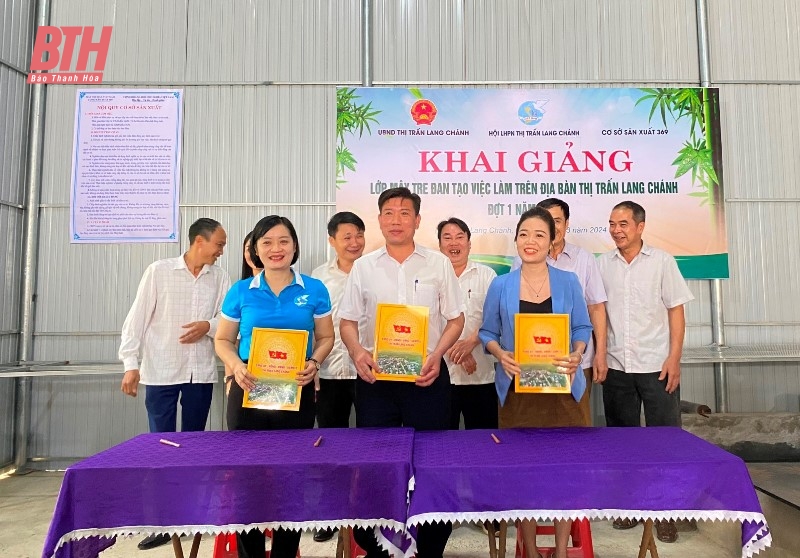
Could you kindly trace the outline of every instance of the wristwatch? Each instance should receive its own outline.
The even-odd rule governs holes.
[[[306,359],[306,362],[313,362],[315,366],[317,371],[319,371],[321,366],[320,362],[313,358],[310,358]]]

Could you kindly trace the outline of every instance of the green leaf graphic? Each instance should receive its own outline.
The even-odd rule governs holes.
[[[337,116],[336,135],[337,139],[336,160],[336,180],[337,188],[346,181],[344,177],[345,169],[355,171],[357,162],[345,144],[346,135],[358,135],[359,138],[363,136],[365,129],[369,135],[372,131],[371,124],[379,124],[377,117],[382,111],[373,108],[371,102],[364,104],[359,104],[357,100],[360,99],[354,88],[338,88],[337,93]]]

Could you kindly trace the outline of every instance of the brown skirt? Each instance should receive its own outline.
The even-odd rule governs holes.
[[[504,405],[499,408],[499,428],[506,428],[581,427],[592,425],[589,403],[591,388],[592,370],[588,369],[583,371],[587,379],[587,387],[580,402],[576,402],[571,394],[551,394],[515,393],[513,383],[510,388]]]

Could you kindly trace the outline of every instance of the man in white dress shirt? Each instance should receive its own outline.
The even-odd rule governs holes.
[[[547,263],[558,269],[573,272],[577,275],[583,291],[593,329],[593,335],[585,350],[581,365],[585,374],[587,388],[577,408],[586,426],[592,426],[590,403],[592,383],[604,383],[608,369],[606,353],[607,322],[605,304],[607,298],[596,259],[593,254],[574,244],[566,242],[565,235],[569,227],[570,209],[568,203],[556,198],[549,198],[540,202],[536,205],[548,210],[553,218],[556,226],[556,235],[547,258]]]
[[[356,423],[358,427],[380,427],[409,426],[419,430],[448,430],[450,415],[450,377],[443,357],[461,335],[464,324],[463,306],[457,279],[450,261],[439,252],[418,245],[413,238],[420,224],[420,197],[402,186],[382,192],[378,200],[380,229],[386,241],[385,246],[363,256],[355,262],[346,283],[339,311],[341,337],[356,367]],[[377,381],[372,370],[380,370],[372,358],[377,303],[425,306],[430,308],[427,343],[427,357],[415,382],[393,381]],[[418,558],[441,558],[452,528],[450,523],[421,524],[417,536]],[[367,558],[388,557],[370,530],[354,529],[356,542],[367,552]]]
[[[214,384],[218,376],[213,340],[221,304],[230,286],[229,275],[214,263],[223,254],[227,236],[221,225],[213,219],[201,218],[189,227],[189,250],[183,255],[154,262],[145,271],[138,288],[136,297],[123,326],[119,354],[125,369],[121,389],[126,395],[137,397],[139,384],[145,385],[145,403],[151,432],[172,432],[176,430],[178,400],[181,407],[181,424],[183,432],[204,430],[209,413]],[[149,536],[139,544],[139,549],[148,549],[170,541],[168,535]]]
[[[452,382],[450,429],[458,430],[463,415],[465,429],[491,429],[498,427],[498,403],[494,379],[494,366],[492,357],[485,353],[477,334],[483,320],[483,305],[488,287],[497,274],[491,267],[468,260],[471,250],[471,232],[464,220],[452,217],[436,226],[440,251],[450,259],[459,284],[465,309],[465,326],[459,339],[446,354],[445,358]]]
[[[311,276],[321,280],[327,288],[330,295],[335,336],[334,346],[331,352],[321,364],[318,376],[319,381],[316,404],[317,422],[320,428],[347,428],[350,423],[351,409],[355,401],[355,380],[357,376],[355,368],[343,343],[339,334],[339,308],[344,290],[345,283],[355,261],[362,256],[365,245],[364,231],[365,227],[363,220],[357,215],[348,211],[336,213],[327,224],[328,242],[336,253],[330,260],[314,269]],[[321,529],[314,534],[314,541],[324,542],[332,538],[337,529]]]
[[[680,399],[681,359],[685,328],[684,304],[694,299],[680,272],[673,256],[642,241],[645,224],[645,209],[633,201],[624,201],[614,206],[609,219],[609,232],[618,248],[599,257],[598,264],[608,298],[606,305],[608,320],[608,374],[602,387],[607,426],[638,427],[643,405],[646,426],[680,426]],[[657,537],[664,542],[673,542],[678,538],[674,522],[656,522]],[[636,525],[634,521],[616,520],[615,528],[628,528]]]

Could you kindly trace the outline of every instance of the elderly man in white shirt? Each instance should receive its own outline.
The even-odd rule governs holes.
[[[465,310],[465,326],[460,338],[446,354],[445,358],[452,382],[451,401],[450,429],[459,430],[462,414],[465,429],[489,429],[498,427],[498,403],[494,380],[494,359],[484,351],[477,334],[483,320],[483,305],[489,285],[497,275],[491,267],[468,260],[471,250],[471,231],[464,221],[455,217],[437,224],[437,235],[440,251],[450,259],[457,277]]]
[[[419,430],[436,430],[449,428],[450,377],[443,357],[461,335],[464,324],[463,306],[457,280],[451,263],[443,254],[415,244],[414,235],[420,224],[420,197],[403,187],[385,190],[378,199],[380,229],[386,241],[385,246],[358,259],[354,264],[347,281],[339,309],[340,335],[356,367],[356,422],[358,427],[380,427],[409,426]],[[376,381],[373,370],[380,370],[372,358],[377,303],[403,304],[425,306],[430,308],[427,343],[427,357],[415,382]],[[441,557],[452,529],[451,524],[436,523],[419,526],[417,558]],[[386,555],[370,530],[354,529],[355,539],[371,558]]]
[[[344,287],[354,262],[362,256],[365,245],[364,231],[365,227],[363,220],[357,215],[348,211],[336,213],[329,221],[327,227],[329,244],[334,250],[334,255],[330,260],[314,269],[311,276],[321,280],[330,293],[335,339],[333,349],[322,363],[318,375],[318,385],[316,407],[317,421],[319,428],[347,428],[350,423],[351,409],[355,401],[355,381],[357,373],[339,334],[339,308],[344,291]],[[324,542],[332,538],[337,529],[326,529],[315,532],[313,539],[318,542]]]
[[[189,227],[189,250],[183,255],[154,262],[146,269],[140,282],[134,302],[123,325],[119,352],[125,371],[121,386],[124,394],[137,397],[139,384],[145,385],[145,403],[151,432],[172,432],[176,430],[178,400],[181,407],[181,426],[183,431],[204,431],[209,413],[214,384],[218,376],[213,339],[222,302],[230,286],[230,279],[227,273],[214,263],[223,253],[227,238],[225,231],[217,221],[202,217]],[[139,544],[139,549],[148,549],[170,541],[168,535],[149,536]]]
[[[643,242],[642,237],[645,226],[645,209],[634,201],[624,201],[614,206],[609,219],[609,231],[617,248],[601,256],[598,263],[608,298],[606,305],[608,320],[608,374],[602,388],[607,426],[639,427],[642,405],[647,426],[680,426],[680,362],[685,331],[684,304],[694,299],[672,256]],[[671,543],[678,538],[673,522],[656,522],[658,539]],[[629,528],[632,522],[616,521],[615,528]]]

